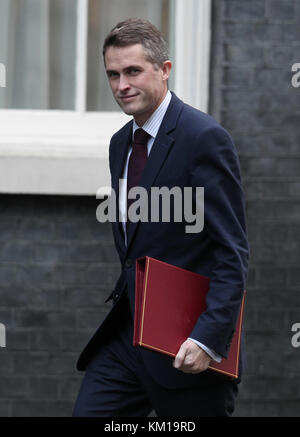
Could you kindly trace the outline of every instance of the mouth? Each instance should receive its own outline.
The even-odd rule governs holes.
[[[134,98],[138,96],[138,94],[134,94],[136,95],[122,96],[120,96],[119,99],[123,102],[129,102],[133,100]]]

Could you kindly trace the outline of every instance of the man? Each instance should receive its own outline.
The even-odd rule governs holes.
[[[211,117],[185,104],[168,90],[168,80],[172,67],[165,42],[160,32],[149,22],[138,19],[129,19],[117,25],[106,38],[103,49],[104,61],[109,82],[115,99],[125,113],[134,116],[132,120],[112,137],[109,155],[112,187],[120,198],[120,223],[112,223],[115,242],[123,270],[109,299],[113,299],[112,309],[82,353],[77,364],[78,369],[86,371],[74,410],[74,416],[147,416],[152,409],[160,416],[229,416],[233,413],[237,391],[237,381],[207,369],[212,359],[219,360],[227,356],[245,286],[248,256],[243,194],[241,186],[238,157],[229,134]],[[207,298],[207,310],[200,316],[189,337],[181,346],[175,360],[157,352],[132,346],[135,288],[135,259],[146,255],[210,277],[210,286]],[[204,187],[205,199],[205,217],[203,231],[189,234],[185,229],[185,221],[125,223],[126,209],[126,186],[119,187],[119,179],[127,180],[127,188],[140,185],[149,191],[153,186],[158,187]],[[240,376],[244,363],[244,346],[242,345],[240,360]]]

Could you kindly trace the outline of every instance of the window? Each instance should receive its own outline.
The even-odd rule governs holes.
[[[6,88],[0,88],[0,192],[71,194],[95,194],[99,186],[110,185],[108,166],[108,146],[111,135],[131,118],[120,112],[112,97],[102,63],[101,46],[105,35],[119,21],[132,16],[147,18],[160,28],[169,42],[171,53],[171,59],[175,60],[175,69],[170,82],[170,88],[186,101],[205,110],[208,86],[209,37],[210,21],[210,0],[109,0],[0,0],[0,62],[6,68]]]
[[[169,0],[12,0],[0,0],[0,59],[6,66],[9,80],[5,89],[0,96],[0,108],[51,110],[84,110],[99,111],[120,110],[111,97],[101,56],[101,43],[109,31],[117,22],[130,16],[137,16],[149,19],[162,30],[168,40],[169,28]]]
[[[0,95],[0,108],[26,109],[63,109],[74,110],[76,50],[76,2],[68,0],[0,0],[0,59],[6,66],[8,81],[5,89]]]

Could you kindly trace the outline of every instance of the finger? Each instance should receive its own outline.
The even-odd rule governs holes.
[[[180,369],[183,364],[185,359],[187,349],[184,343],[183,343],[180,348],[174,360],[173,365],[174,367],[178,369],[179,367]]]
[[[184,371],[185,373],[189,373],[195,369],[196,367],[196,363],[192,356],[191,355],[187,349],[184,359],[181,362],[179,367],[177,368],[180,370]]]
[[[184,372],[185,373],[191,373],[196,374],[204,371],[207,370],[211,360],[206,358],[209,358],[205,355],[207,354],[196,354],[196,355],[191,352],[190,352],[188,348],[185,355],[185,358],[180,367],[180,370]]]
[[[191,354],[187,353],[186,353],[185,357],[181,365],[180,370],[181,370],[187,373],[190,373],[197,369],[197,363]]]
[[[199,366],[183,366],[179,369],[183,372],[186,373],[197,374],[202,372],[206,370],[206,368]]]

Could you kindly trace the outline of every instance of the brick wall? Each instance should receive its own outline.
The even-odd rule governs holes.
[[[291,86],[291,68],[294,63],[300,62],[300,0],[256,0],[252,1],[216,0],[214,4],[214,24],[212,70],[213,74],[211,111],[232,134],[239,152],[247,203],[247,211],[251,256],[248,289],[246,322],[249,366],[247,375],[241,385],[237,416],[300,416],[300,350],[291,346],[291,325],[300,321],[300,272],[299,267],[300,213],[300,89]]]
[[[110,224],[99,224],[94,217],[98,201],[94,198],[80,197],[0,195],[0,321],[6,325],[6,348],[0,348],[0,416],[70,416],[82,375],[74,369],[78,354],[92,333],[98,326],[107,311],[107,305],[103,303],[118,276],[119,264],[113,245]]]

